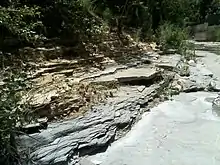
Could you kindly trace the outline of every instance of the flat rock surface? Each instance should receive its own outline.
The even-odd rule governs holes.
[[[128,69],[126,71],[118,73],[116,76],[116,80],[117,78],[119,82],[127,82],[135,80],[148,80],[153,78],[157,76],[155,75],[159,73],[155,68],[153,69],[154,68],[149,68],[145,67],[147,68],[138,68],[132,69],[134,68]]]
[[[177,54],[173,54],[169,55],[162,56],[155,62],[156,64],[156,66],[163,68],[168,68],[173,69],[177,66],[181,59],[181,55]]]
[[[142,65],[142,68],[130,68],[119,71],[114,73],[115,74],[110,74],[96,78],[94,81],[98,82],[113,81],[126,82],[138,80],[148,80],[154,78],[159,73],[155,68],[151,68],[147,66],[143,67]]]

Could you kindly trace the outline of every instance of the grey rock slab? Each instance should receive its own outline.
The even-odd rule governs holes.
[[[141,105],[145,106],[146,102],[148,102],[148,97],[155,95],[155,89],[159,88],[159,84],[155,84],[148,88],[143,89],[143,91],[139,93],[138,86],[121,87],[118,92],[116,96],[107,100],[107,102],[94,106],[84,116],[73,119],[58,122],[49,124],[47,130],[41,130],[41,132],[33,134],[29,136],[21,136],[17,139],[20,144],[19,148],[22,152],[22,150],[29,150],[30,155],[37,164],[46,165],[50,164],[53,165],[58,164],[67,165],[71,160],[74,155],[86,155],[101,150],[106,147],[114,140],[120,135],[123,135],[123,129],[131,125],[138,118],[141,113]]]
[[[143,92],[146,87],[147,86],[142,86],[144,85],[140,86],[137,88],[139,92]]]
[[[158,75],[159,71],[154,68],[146,67],[142,67],[144,68],[130,68],[118,71],[116,73],[99,77],[94,80],[96,82],[102,82],[115,81],[119,81],[120,83],[131,82],[129,81],[144,80],[149,80],[154,78]]]
[[[75,78],[74,81],[75,82],[79,82],[90,81],[88,82],[95,81],[97,79],[108,76],[114,75],[117,71],[125,69],[129,68],[127,67],[129,66],[122,65],[119,65],[115,66],[110,66],[105,69],[102,71],[101,71],[94,73],[87,73],[79,78]],[[113,79],[108,80],[110,81]]]
[[[180,61],[181,59],[181,55],[177,54],[174,54],[170,55],[165,55],[160,57],[157,61],[156,63],[155,61],[156,66],[161,68],[168,69],[172,69],[176,68],[176,67]]]
[[[122,72],[120,72],[116,75],[116,79],[120,82],[123,82],[121,83],[137,80],[148,80],[156,77],[159,72],[155,69],[151,68],[131,68],[129,69],[128,69]]]
[[[142,70],[149,70],[147,73],[150,71],[149,67],[145,67],[144,64],[148,64],[154,61],[151,60],[155,58],[158,59],[159,57],[160,56],[156,53],[152,52],[147,52],[147,53],[142,55],[133,57],[130,60],[129,58],[129,62],[124,65],[115,64],[112,66],[106,66],[106,69],[103,70],[95,73],[91,73],[87,74],[87,73],[79,78],[77,78],[73,81],[77,82],[84,81],[94,82],[92,81],[99,82],[112,81],[117,80],[117,76],[122,74],[126,74],[128,72],[134,73],[137,68],[135,68],[140,66],[142,67],[141,71],[142,73]],[[126,60],[128,60],[127,58]]]
[[[147,165],[145,164],[154,165],[198,165],[216,165],[220,164],[219,153],[220,147],[220,143],[219,139],[220,135],[220,119],[212,114],[212,103],[206,101],[206,98],[216,98],[216,93],[197,92],[195,93],[184,93],[175,97],[173,101],[167,101],[159,105],[151,110],[151,113],[144,114],[142,118],[132,129],[126,136],[112,144],[107,150],[106,152],[95,155],[89,158],[94,164],[107,165]]]
[[[194,66],[190,66],[189,68],[191,73],[189,78],[187,79],[189,80],[185,85],[186,88],[184,89],[190,89],[189,85],[192,88],[203,89],[207,88],[207,89],[215,91],[219,91],[220,89],[220,71],[219,73],[220,67],[220,56],[214,53],[213,53],[206,51],[196,51],[196,53],[200,58],[197,59],[197,64]]]

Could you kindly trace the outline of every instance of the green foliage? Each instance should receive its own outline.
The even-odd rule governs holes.
[[[185,0],[163,0],[161,6],[162,13],[164,16],[164,21],[170,21],[168,22],[174,23],[180,25],[184,25],[184,21],[190,17],[192,13],[192,9],[191,2],[193,1]]]
[[[200,6],[202,5],[200,1],[184,0],[147,0],[149,1],[141,0],[128,0],[130,1],[124,0],[120,1],[112,0],[92,0],[92,5],[95,6],[93,11],[107,22],[109,26],[116,26],[113,20],[120,20],[121,26],[125,29],[134,28],[141,29],[141,33],[139,33],[139,39],[149,39],[152,34],[157,30],[159,26],[165,22],[169,22],[176,25],[180,26],[184,26],[191,22],[200,22]],[[205,9],[206,13],[208,9]]]
[[[46,30],[46,34],[45,35],[50,38],[51,37],[72,38],[78,41],[80,35],[80,37],[85,37],[90,35],[93,27],[96,23],[96,21],[93,17],[88,11],[86,7],[90,7],[83,1],[74,1],[76,0],[68,1],[61,1],[57,0],[47,4],[47,7],[41,6],[42,14],[42,21],[44,26]]]
[[[90,40],[91,36],[95,36],[98,30],[103,23],[111,27],[117,27],[119,33],[123,29],[127,30],[135,28],[140,30],[138,38],[143,39],[149,39],[154,32],[158,29],[159,25],[168,22],[179,26],[183,26],[189,22],[198,22],[204,19],[208,13],[216,13],[218,6],[218,0],[207,1],[199,0],[195,1],[189,0],[120,0],[122,1],[114,0],[50,0],[44,1],[22,0],[12,1],[4,0],[0,5],[0,26],[4,32],[0,36],[3,42],[5,38],[12,37],[17,38],[26,42],[31,42],[32,44],[39,40],[47,38],[49,39],[54,38],[58,38],[62,40],[67,39],[71,39],[74,44]]]
[[[39,21],[40,15],[39,8],[37,7],[32,7],[24,6],[22,7],[15,8],[7,7],[9,8],[1,7],[0,10],[0,27],[4,30],[0,37],[1,37],[2,40],[7,37],[12,36],[10,37],[14,36],[18,38],[19,40],[32,41],[32,42],[37,40],[37,39],[41,36],[37,35],[36,30],[43,26],[41,21]],[[9,34],[8,35],[8,36],[5,35]]]
[[[11,72],[6,72],[5,71],[4,76],[5,77],[3,82],[1,82],[0,89],[0,163],[3,164],[7,164],[5,165],[13,164],[11,163],[20,157],[17,154],[16,146],[15,141],[15,136],[17,129],[18,124],[21,125],[26,121],[27,121],[26,114],[25,116],[26,109],[25,105],[21,103],[21,96],[19,92],[25,88],[27,87],[24,80],[25,80],[25,73],[24,75],[20,73],[19,74],[15,74]]]
[[[166,52],[169,49],[173,49],[177,50],[178,53],[182,55],[184,59],[189,60],[195,60],[195,47],[194,45],[187,42],[188,36],[188,30],[184,28],[181,28],[175,25],[168,23],[164,23],[166,24],[161,25],[159,29],[158,34],[159,42],[162,48],[162,50]]]
[[[188,37],[187,32],[186,30],[175,25],[168,23],[166,23],[162,25],[159,27],[158,35],[159,37],[159,42],[162,47],[163,50],[172,49],[180,49],[178,48],[182,47],[183,43],[187,38]]]
[[[56,38],[62,40],[70,40],[75,45],[84,41],[88,40],[91,35],[95,35],[94,30],[98,25],[97,21],[89,11],[89,0],[87,4],[86,0],[73,0],[69,1],[65,0],[61,1],[59,0],[49,1],[33,1],[29,0],[21,1],[19,0],[11,3],[6,7],[0,7],[0,49],[6,49],[6,47],[12,47],[11,45],[16,44],[21,46],[29,44],[34,45],[46,40]],[[8,39],[15,39],[19,41],[17,43],[13,43]],[[10,50],[10,48],[6,50]]]

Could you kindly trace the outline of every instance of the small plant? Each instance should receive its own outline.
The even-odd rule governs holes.
[[[184,59],[189,60],[195,60],[195,46],[192,44],[188,42],[187,43],[188,34],[187,30],[174,25],[173,24],[165,23],[164,25],[160,26],[159,31],[159,42],[162,48],[162,50],[166,52],[169,49],[175,49],[178,53],[182,55]]]
[[[187,38],[188,37],[187,32],[186,30],[174,25],[169,23],[166,23],[159,27],[158,36],[159,34],[159,42],[162,47],[162,50],[166,51],[168,49],[175,49],[179,50],[183,43]]]
[[[135,42],[139,42],[140,40],[141,29],[137,29],[136,33],[133,35],[133,37],[135,41]]]
[[[195,45],[190,43],[186,41],[183,41],[178,50],[178,54],[179,52],[183,57],[185,60],[195,60],[196,55],[195,50]]]

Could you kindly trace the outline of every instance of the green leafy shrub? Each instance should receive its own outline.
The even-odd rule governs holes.
[[[37,29],[41,28],[43,23],[39,20],[40,16],[39,8],[35,6],[35,7],[22,6],[22,7],[13,8],[11,7],[6,8],[1,6],[0,11],[0,29],[1,27],[2,31],[0,34],[1,40],[5,40],[9,37],[13,37],[18,39],[22,41],[33,42],[37,40],[41,36],[37,34]]]
[[[26,116],[26,107],[25,105],[21,103],[21,97],[20,92],[27,87],[24,80],[25,80],[25,74],[15,74],[11,72],[6,72],[3,74],[5,78],[3,82],[1,82],[0,89],[0,163],[3,164],[7,165],[14,164],[12,163],[18,161],[19,157],[17,153],[16,145],[15,140],[15,136],[17,129],[18,125],[23,125],[21,124],[28,120],[28,118],[24,116]]]
[[[143,39],[149,39],[161,23],[168,21],[172,23],[172,24],[183,25],[187,22],[194,21],[198,21],[200,9],[200,1],[180,0],[152,0],[148,1],[142,0],[94,0],[49,0],[45,1],[27,0],[19,0],[13,1],[5,0],[0,3],[0,26],[2,33],[0,37],[4,40],[9,37],[15,38],[32,44],[39,40],[47,38],[50,39],[54,38],[64,40],[70,39],[74,44],[91,40],[91,36],[95,36],[101,24],[106,23],[111,27],[117,27],[118,32],[121,33],[123,28],[128,31],[135,28],[140,30],[138,38]],[[5,47],[7,44],[1,44],[1,48]]]
[[[46,34],[45,35],[49,38],[57,37],[61,37],[63,39],[67,38],[71,38],[76,40],[79,39],[83,39],[83,37],[87,37],[92,34],[92,30],[95,25],[96,25],[96,21],[93,17],[88,11],[87,6],[82,0],[78,0],[64,1],[56,0],[51,2],[44,5],[40,5],[42,13],[41,18],[42,16],[42,22],[46,30]]]
[[[159,28],[158,32],[159,42],[162,47],[163,50],[172,49],[177,49],[179,50],[183,43],[188,37],[187,31],[186,30],[175,25],[168,23],[162,24]]]
[[[58,0],[50,1],[36,1],[28,0],[22,1],[18,0],[18,1],[12,3],[6,7],[0,7],[0,49],[6,52],[10,51],[11,49],[28,45],[34,46],[43,43],[40,41],[46,41],[53,42],[53,39],[67,41],[73,45],[77,45],[79,43],[85,42],[90,39],[92,35],[94,36],[96,31],[94,31],[98,24],[96,19],[89,13],[82,0],[72,0],[70,1],[66,0],[62,1]]]

